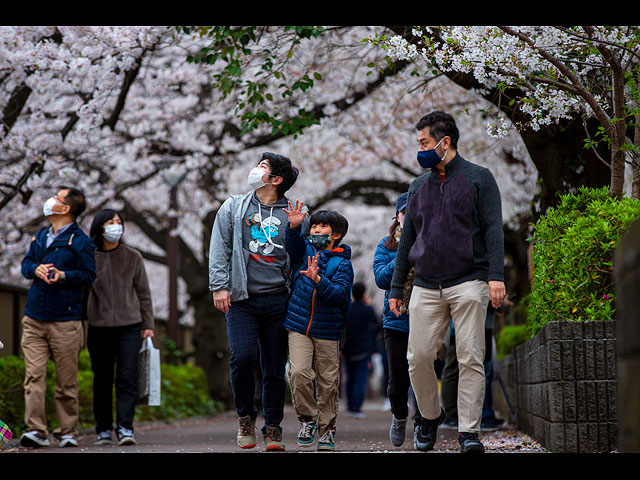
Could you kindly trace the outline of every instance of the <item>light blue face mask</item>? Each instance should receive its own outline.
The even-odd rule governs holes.
[[[425,169],[429,169],[434,167],[444,160],[446,156],[446,152],[441,159],[435,150],[440,144],[444,137],[436,144],[435,148],[424,151],[419,151],[417,154],[417,160],[421,167]]]
[[[113,224],[109,225],[105,225],[104,230],[103,237],[109,242],[113,243],[117,243],[120,239],[123,233],[123,229],[122,225],[118,224]]]
[[[319,235],[308,235],[308,239],[311,245],[315,247],[316,249],[321,250],[325,249],[331,242],[331,236],[328,234],[321,234]]]

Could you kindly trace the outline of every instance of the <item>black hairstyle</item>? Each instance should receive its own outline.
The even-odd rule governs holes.
[[[104,250],[103,235],[103,227],[105,223],[116,215],[119,216],[122,223],[123,231],[124,233],[124,220],[121,213],[115,210],[106,208],[108,209],[103,209],[97,212],[92,222],[89,233],[90,238],[99,250]]]
[[[459,137],[459,132],[454,119],[450,114],[442,111],[434,111],[424,116],[423,116],[417,124],[416,129],[420,131],[429,126],[429,133],[436,141],[440,141],[444,136],[449,136],[451,140],[451,145],[455,150]]]
[[[86,203],[85,196],[82,190],[72,187],[66,186],[62,186],[58,188],[61,190],[68,190],[66,197],[66,202],[70,207],[70,213],[75,220],[85,211],[86,207]]]
[[[312,214],[309,220],[311,226],[324,223],[330,225],[332,229],[332,233],[340,233],[342,236],[335,241],[334,246],[339,245],[344,239],[348,230],[348,223],[347,219],[336,211],[320,210]]]
[[[277,192],[278,198],[283,198],[285,194],[295,183],[299,174],[299,170],[293,166],[291,160],[285,156],[269,152],[264,152],[260,161],[268,160],[271,171],[271,176],[281,176],[284,180],[279,184],[277,186]]]
[[[366,285],[362,282],[355,282],[353,285],[352,290],[352,294],[355,301],[362,301],[363,298],[366,290]]]

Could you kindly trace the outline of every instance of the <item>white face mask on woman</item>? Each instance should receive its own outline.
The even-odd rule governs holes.
[[[109,225],[105,225],[104,230],[103,237],[109,242],[113,243],[117,243],[120,239],[123,233],[123,229],[122,225],[118,224],[113,224]]]
[[[267,184],[263,182],[262,177],[267,173],[262,168],[256,167],[249,172],[248,177],[248,183],[250,187],[254,190],[258,189]]]

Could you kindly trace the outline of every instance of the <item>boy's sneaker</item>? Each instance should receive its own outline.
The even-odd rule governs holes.
[[[319,438],[317,449],[320,450],[326,450],[331,451],[335,450],[335,434],[336,430],[335,427],[328,427],[324,433],[320,439]]]
[[[241,448],[246,449],[255,447],[257,442],[255,432],[255,420],[252,420],[250,416],[247,415],[238,419],[239,422],[237,434],[237,443]]]
[[[103,431],[98,433],[96,442],[94,442],[94,445],[109,445],[113,443],[112,439],[112,435],[111,431]]]
[[[397,447],[401,446],[404,442],[406,437],[406,427],[407,421],[406,419],[400,420],[396,418],[392,414],[392,421],[389,433],[389,437],[392,444]]]
[[[132,445],[137,443],[134,437],[132,430],[127,429],[123,427],[118,427],[116,434],[118,441],[118,445]]]
[[[280,427],[276,425],[270,425],[265,428],[264,433],[264,439],[267,451],[285,451],[285,446],[282,440],[282,431]]]
[[[491,417],[481,421],[481,431],[494,431],[499,430],[504,423],[504,420],[499,419],[495,417]]]
[[[461,453],[484,453],[484,447],[482,443],[478,440],[478,434],[474,433],[468,433],[464,432],[458,434],[458,441],[461,447]]]
[[[414,430],[414,445],[417,450],[424,451],[432,450],[437,440],[437,430],[439,425],[443,422],[445,415],[444,409],[441,409],[441,414],[437,419],[429,420],[423,418],[421,424]]]
[[[67,435],[60,436],[59,443],[59,447],[77,447],[78,443],[76,439],[71,435]]]
[[[317,431],[317,424],[314,422],[307,421],[304,419],[300,419],[300,430],[299,430],[297,443],[301,446],[310,446],[313,444],[316,431]]]
[[[26,447],[38,448],[45,447],[49,446],[49,441],[47,437],[40,435],[36,430],[24,433],[21,437],[20,441],[20,445]]]

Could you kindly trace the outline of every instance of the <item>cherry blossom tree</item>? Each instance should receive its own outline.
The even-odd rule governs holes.
[[[584,147],[593,148],[602,142],[610,152],[609,159],[600,158],[610,169],[610,191],[612,196],[621,198],[624,188],[625,161],[632,170],[632,197],[640,198],[640,160],[638,150],[640,145],[638,81],[640,77],[640,28],[636,26],[608,27],[585,26],[581,27],[501,26],[458,26],[454,27],[414,27],[410,33],[399,27],[393,29],[397,34],[369,38],[371,42],[384,48],[392,58],[419,60],[441,71],[472,76],[480,90],[497,92],[496,104],[508,105],[512,112],[519,110],[520,115],[508,120],[502,115],[488,125],[489,134],[501,136],[510,128],[539,131],[541,127],[578,117],[585,123]],[[596,119],[598,126],[594,136],[586,126],[588,119]]]
[[[42,215],[42,202],[62,185],[75,185],[85,191],[90,208],[79,220],[86,232],[95,212],[104,206],[123,210],[126,242],[142,251],[152,284],[155,315],[167,316],[167,239],[177,237],[180,261],[179,306],[181,322],[194,324],[197,363],[205,368],[213,396],[230,403],[226,335],[222,316],[213,308],[207,278],[209,236],[216,210],[229,194],[247,192],[246,175],[265,150],[286,154],[302,171],[288,197],[302,199],[311,209],[334,208],[344,212],[350,222],[348,237],[358,278],[368,282],[375,307],[381,307],[382,295],[370,279],[373,250],[390,225],[396,198],[421,171],[416,163],[415,123],[426,112],[438,108],[453,112],[461,127],[465,157],[490,167],[499,182],[504,200],[505,229],[516,229],[535,195],[537,172],[519,135],[513,132],[500,139],[486,135],[486,121],[480,113],[490,105],[482,97],[439,75],[425,81],[403,60],[388,62],[383,51],[360,40],[386,30],[378,27],[328,28],[317,36],[264,28],[254,37],[259,48],[243,57],[239,85],[248,85],[264,63],[266,49],[288,58],[274,69],[289,80],[290,94],[281,95],[282,76],[270,75],[262,92],[274,100],[255,104],[278,123],[258,122],[246,129],[249,102],[244,88],[221,91],[215,82],[224,77],[228,62],[188,62],[211,44],[211,38],[194,29],[186,33],[172,27],[0,27],[0,108],[3,114],[0,136],[0,262],[9,282],[28,285],[20,275],[20,262],[35,231],[46,223]],[[311,114],[303,129],[284,129],[287,122],[293,125],[301,110]],[[306,79],[314,81],[313,88],[293,88],[294,79]],[[170,205],[172,190],[177,201]]]

